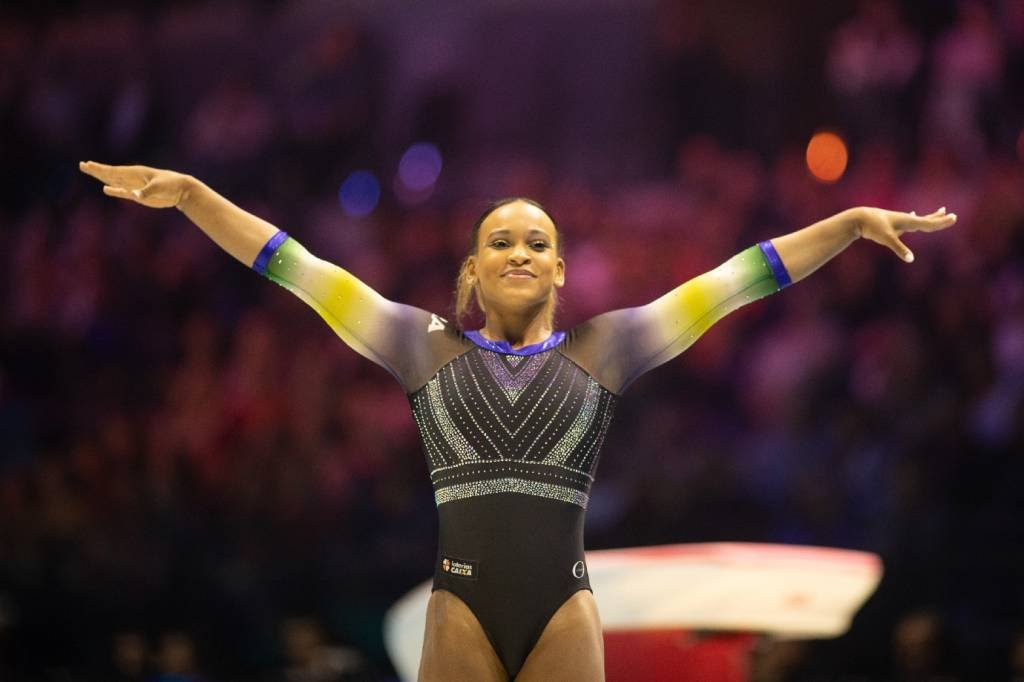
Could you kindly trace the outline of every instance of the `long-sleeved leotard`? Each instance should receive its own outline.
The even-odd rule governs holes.
[[[407,394],[425,453],[439,515],[439,547],[434,571],[434,589],[447,589],[461,598],[476,615],[510,677],[514,678],[552,615],[577,589],[590,589],[583,549],[583,521],[603,439],[622,391],[641,375],[680,354],[717,320],[744,304],[779,290],[791,281],[770,240],[749,247],[712,270],[686,282],[646,305],[607,312],[531,346],[514,349],[506,342],[487,341],[478,331],[462,332],[442,318],[420,308],[390,301],[345,270],[313,255],[282,230],[269,240],[252,267],[294,293],[316,310],[349,346],[393,374]]]

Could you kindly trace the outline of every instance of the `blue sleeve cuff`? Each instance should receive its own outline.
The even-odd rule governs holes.
[[[288,237],[288,235],[284,230],[280,230],[268,240],[262,249],[251,267],[262,275],[266,275],[267,267],[273,254]]]
[[[792,284],[790,276],[776,250],[770,240],[766,240],[758,243],[771,269],[780,289]]]

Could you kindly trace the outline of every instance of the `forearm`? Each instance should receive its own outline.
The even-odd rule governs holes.
[[[837,255],[860,237],[860,208],[851,208],[799,230],[770,240],[794,283],[806,277]]]
[[[196,178],[190,177],[186,189],[176,207],[211,238],[219,246],[247,267],[251,267],[254,261],[269,238],[278,232],[278,228],[256,216],[243,210]]]

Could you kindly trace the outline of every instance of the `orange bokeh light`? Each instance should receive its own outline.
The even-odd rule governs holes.
[[[826,132],[818,132],[811,139],[807,147],[806,154],[807,167],[815,178],[823,182],[834,182],[841,178],[846,169],[848,158],[847,148],[843,140],[836,133]]]

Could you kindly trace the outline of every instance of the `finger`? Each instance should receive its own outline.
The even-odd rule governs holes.
[[[154,183],[150,182],[143,187],[131,190],[134,197],[138,200],[142,200],[149,196],[152,192],[154,188]]]
[[[124,199],[135,200],[139,197],[134,193],[140,190],[131,190],[121,187],[112,186],[108,185],[104,185],[103,190],[106,195]]]
[[[112,175],[109,171],[106,165],[91,161],[79,162],[79,170],[106,183],[113,181]]]
[[[904,231],[919,231],[932,232],[948,228],[955,224],[957,217],[955,213],[936,213],[929,216],[924,216],[913,221],[904,226]]]
[[[913,262],[914,258],[913,254],[906,245],[901,242],[898,238],[893,238],[890,248],[903,260],[908,263]]]
[[[80,169],[84,172],[102,181],[107,184],[115,185],[119,185],[123,184],[124,173],[121,167],[112,166],[92,161],[80,162]]]
[[[935,231],[948,228],[957,222],[957,215],[954,213],[944,213],[934,217],[928,227],[924,228],[924,231]]]
[[[92,161],[80,162],[80,169],[107,184],[134,187],[140,187],[146,183],[152,169],[145,166],[134,165],[130,166],[113,166]]]

